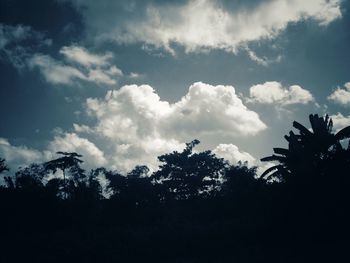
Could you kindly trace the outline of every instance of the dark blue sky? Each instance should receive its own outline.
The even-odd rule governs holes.
[[[2,0],[0,4],[0,68],[1,72],[0,107],[2,122],[0,129],[0,156],[5,157],[13,167],[52,157],[50,153],[59,150],[81,152],[92,167],[102,165],[126,171],[138,163],[156,167],[156,155],[183,147],[185,142],[199,137],[202,149],[210,149],[233,162],[244,159],[255,165],[261,157],[270,153],[273,146],[286,146],[282,136],[290,130],[293,119],[308,125],[308,113],[332,114],[336,129],[350,124],[350,75],[350,54],[348,50],[350,43],[350,2],[345,0],[275,1],[218,1],[201,0],[185,1],[148,1],[38,0],[34,1]]]

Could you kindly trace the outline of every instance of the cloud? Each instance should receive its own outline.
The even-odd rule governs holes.
[[[37,67],[40,71],[44,77],[47,82],[54,84],[72,84],[75,79],[88,80],[87,76],[86,76],[79,70],[71,66],[64,65],[58,61],[47,55],[39,54],[35,54],[28,62],[29,67],[32,69]]]
[[[256,161],[256,159],[250,154],[249,153],[240,151],[238,147],[236,145],[232,144],[219,144],[213,151],[217,156],[229,161],[232,164],[236,164],[240,161],[244,162],[247,161],[249,165],[255,165]]]
[[[0,50],[4,50],[10,46],[18,45],[22,43],[23,41],[27,40],[31,40],[37,44],[45,45],[49,45],[51,44],[51,40],[45,38],[44,34],[40,33],[41,32],[36,31],[29,26],[19,24],[17,25],[9,25],[1,23],[0,24]]]
[[[141,136],[154,131],[179,135],[183,134],[212,133],[220,132],[238,135],[253,135],[265,129],[266,125],[260,120],[258,114],[248,109],[236,94],[233,86],[214,86],[200,82],[190,85],[188,93],[177,102],[172,104],[161,100],[152,87],[145,85],[130,85],[124,86],[119,90],[110,91],[104,100],[96,99],[87,99],[87,105],[89,113],[101,120],[99,125],[101,133],[107,136],[111,134],[116,135],[124,129],[130,135],[134,133]],[[117,127],[110,126],[113,124],[117,125]]]
[[[200,82],[197,82],[190,86],[187,94],[175,103],[163,102],[150,85],[127,85],[117,90],[109,91],[104,99],[91,98],[86,101],[86,110],[90,117],[96,119],[96,124],[92,126],[74,124],[76,131],[98,142],[99,148],[104,149],[111,157],[108,161],[112,167],[122,170],[128,170],[137,164],[146,164],[155,170],[159,164],[156,157],[167,152],[184,149],[185,143],[195,138],[208,137],[215,137],[223,135],[233,138],[250,135],[255,135],[266,128],[265,124],[261,121],[258,114],[248,109],[236,94],[233,86],[214,86]]]
[[[333,122],[333,127],[335,131],[338,131],[345,127],[350,126],[350,115],[348,116],[344,116],[340,113],[338,112],[337,114],[333,115],[330,116]]]
[[[99,149],[91,142],[88,139],[79,137],[76,133],[66,133],[62,132],[56,135],[50,142],[46,149],[41,151],[40,150],[32,149],[22,145],[18,146],[11,145],[7,139],[0,138],[0,157],[5,158],[6,162],[9,166],[11,171],[14,172],[20,167],[25,167],[33,163],[42,163],[57,157],[56,152],[60,151],[73,152],[77,152],[83,155],[84,162],[83,167],[86,169],[90,169],[103,166],[108,164],[103,152]]]
[[[248,109],[237,95],[233,86],[226,86],[220,85],[214,86],[200,82],[197,82],[190,86],[187,94],[178,102],[172,105],[173,114],[166,119],[167,126],[178,133],[191,134],[195,135],[198,132],[209,134],[232,134],[241,136],[254,135],[266,128],[266,126],[260,119],[257,113]]]
[[[263,84],[258,84],[251,87],[249,91],[250,93],[250,97],[249,102],[267,104],[289,105],[292,104],[306,104],[315,100],[312,95],[309,91],[304,89],[297,85],[293,85],[288,88],[283,87],[281,83],[274,81],[270,82],[266,82]]]
[[[331,95],[326,98],[336,103],[341,105],[346,106],[350,105],[350,82],[348,82],[344,84],[344,88],[342,88],[338,87]]]
[[[20,167],[24,167],[32,163],[40,163],[50,159],[51,155],[48,151],[40,151],[23,146],[17,146],[11,145],[7,139],[0,138],[0,154],[1,158],[5,158],[6,162],[9,166],[12,172],[17,170]]]
[[[179,101],[172,103],[162,100],[151,86],[145,85],[126,85],[117,90],[108,91],[105,98],[88,98],[85,105],[86,113],[94,123],[90,125],[73,123],[73,131],[65,131],[57,129],[56,134],[44,151],[31,150],[25,147],[18,147],[10,146],[4,139],[2,149],[10,148],[13,155],[5,154],[6,159],[10,156],[22,156],[16,152],[22,151],[30,162],[47,160],[46,153],[60,151],[77,152],[81,154],[86,162],[84,168],[103,166],[125,172],[140,164],[148,165],[152,170],[156,170],[159,164],[157,157],[162,154],[176,150],[180,151],[185,147],[185,143],[197,138],[203,141],[202,147],[211,149],[210,141],[224,135],[227,138],[235,139],[247,136],[253,136],[266,129],[266,125],[261,121],[257,113],[248,109],[237,95],[233,86],[213,85],[197,82],[190,86],[187,93]],[[220,144],[214,151],[231,161],[246,160],[252,162],[256,159],[246,152],[240,151],[236,145]]]
[[[26,66],[26,60],[31,54],[35,48],[39,48],[43,46],[48,46],[52,44],[52,39],[47,39],[43,33],[36,31],[29,26],[18,24],[20,25],[8,25],[0,23],[0,59],[4,60],[11,63],[14,67],[20,70]]]
[[[95,54],[90,52],[85,48],[77,45],[65,46],[60,49],[59,53],[63,56],[66,61],[55,59],[47,54],[35,53],[43,46],[52,45],[51,39],[46,39],[44,34],[34,30],[30,26],[18,25],[14,26],[6,25],[0,23],[0,58],[10,62],[15,67],[20,70],[26,67],[30,69],[38,68],[44,77],[46,81],[52,84],[62,84],[69,85],[76,84],[77,80],[98,84],[115,85],[118,79],[123,76],[123,72],[116,66],[112,64],[113,55],[109,52],[102,54]]]
[[[70,85],[75,84],[75,80],[81,80],[97,84],[113,85],[117,83],[117,79],[123,76],[123,74],[121,70],[110,62],[112,55],[108,53],[101,55],[94,54],[89,52],[84,48],[77,46],[66,47],[62,47],[59,53],[63,55],[68,61],[68,63],[54,59],[50,56],[42,54],[35,54],[30,58],[28,60],[28,65],[30,69],[38,68],[43,75],[46,81],[53,84],[63,84]]]
[[[257,56],[256,53],[248,48],[246,48],[249,58],[253,61],[254,61],[258,64],[266,67],[273,63],[277,63],[281,61],[282,57],[281,55],[278,56],[274,59],[270,59],[264,56],[262,57]]]
[[[270,167],[276,164],[269,162],[262,162],[258,160],[248,152],[241,151],[236,145],[232,144],[219,144],[213,151],[217,156],[223,158],[233,165],[237,165],[239,161],[248,163],[248,167],[256,166],[257,168],[257,176],[259,176]]]
[[[118,74],[113,73],[113,71],[109,70],[105,71],[101,69],[93,69],[88,72],[87,79],[88,81],[98,83],[110,85],[113,85],[117,83],[116,80],[111,76],[120,75]]]
[[[53,140],[49,143],[48,150],[51,152],[65,151],[68,152],[76,152],[83,155],[83,158],[86,164],[85,167],[93,168],[102,166],[107,164],[107,162],[103,152],[95,145],[87,139],[79,137],[76,133],[66,133],[59,135],[55,136]]]
[[[64,55],[67,59],[73,62],[75,62],[85,66],[100,66],[105,65],[110,63],[108,61],[114,56],[110,53],[107,53],[103,55],[98,56],[98,55],[90,53],[89,51],[82,47],[76,46],[65,46],[61,48],[60,53]]]
[[[129,78],[134,79],[142,77],[142,75],[138,73],[134,72],[132,72],[129,74]]]
[[[255,5],[242,5],[235,8],[230,8],[228,2],[221,1],[199,0],[176,2],[156,3],[156,1],[117,1],[105,0],[101,1],[85,0],[71,0],[83,15],[88,34],[99,41],[112,39],[118,43],[141,43],[174,52],[172,45],[175,44],[183,46],[187,52],[199,52],[214,49],[220,49],[230,52],[235,52],[244,44],[261,40],[272,39],[286,29],[289,24],[307,20],[315,20],[319,26],[326,26],[333,21],[341,17],[340,0],[282,0],[262,1]]]
[[[28,26],[19,25],[15,26],[7,25],[0,23],[0,50],[4,49],[7,46],[11,44],[20,42],[27,38],[31,35],[32,31],[30,27]]]

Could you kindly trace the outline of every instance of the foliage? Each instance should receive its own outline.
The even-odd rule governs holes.
[[[44,186],[43,181],[44,176],[45,178],[46,172],[43,166],[44,165],[32,164],[29,166],[24,168],[19,169],[16,173],[15,178],[15,182],[16,188],[20,188],[27,189],[42,187]]]
[[[157,182],[161,183],[165,190],[166,198],[177,199],[184,199],[193,198],[213,192],[217,190],[218,182],[220,177],[223,173],[227,165],[227,164],[222,158],[218,158],[210,151],[206,151],[198,153],[193,153],[193,148],[200,143],[197,139],[191,142],[186,144],[186,148],[180,153],[176,151],[171,153],[159,156],[159,160],[163,163],[153,177]]]
[[[301,124],[295,121],[293,123],[293,127],[297,129],[299,133],[295,134],[292,130],[285,138],[288,142],[288,148],[273,148],[275,154],[261,159],[261,161],[276,161],[280,163],[268,169],[261,176],[267,179],[271,179],[276,178],[283,181],[290,179],[299,175],[303,175],[303,180],[313,180],[312,176],[323,176],[327,168],[325,167],[330,165],[330,161],[334,159],[339,153],[344,151],[341,145],[340,141],[345,139],[350,138],[350,126],[344,128],[335,134],[332,131],[333,123],[329,116],[320,117],[316,114],[314,115],[310,114],[309,118],[311,125],[312,131],[311,131]]]
[[[85,172],[79,165],[84,162],[80,159],[82,155],[76,153],[64,152],[58,152],[56,153],[63,156],[47,162],[43,164],[45,171],[50,172],[56,173],[58,169],[62,170],[63,174],[63,182],[56,181],[58,192],[57,194],[62,196],[63,198],[67,198],[74,195],[75,190],[75,186],[80,185],[84,185],[84,181],[86,177]],[[68,181],[66,181],[67,171],[69,176]]]
[[[0,173],[1,173],[5,171],[9,171],[9,169],[6,164],[5,161],[5,159],[0,158]]]

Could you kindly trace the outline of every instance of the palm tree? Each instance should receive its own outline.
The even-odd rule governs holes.
[[[322,169],[335,154],[343,149],[341,145],[340,141],[345,139],[350,138],[350,126],[344,128],[335,134],[332,131],[333,123],[327,114],[325,117],[320,117],[316,114],[314,115],[310,114],[309,118],[311,125],[311,131],[298,122],[294,121],[292,126],[299,131],[299,134],[295,134],[292,130],[285,138],[288,142],[288,149],[280,148],[273,148],[274,154],[270,156],[260,159],[265,162],[272,161],[278,161],[280,163],[267,169],[260,177],[269,180],[277,179],[278,180],[286,180],[292,174],[317,174],[322,173]]]

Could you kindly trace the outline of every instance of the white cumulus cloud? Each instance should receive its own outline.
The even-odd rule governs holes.
[[[251,87],[249,91],[250,93],[250,97],[249,101],[252,102],[266,104],[288,105],[293,104],[306,104],[310,102],[314,101],[312,94],[307,90],[297,85],[293,85],[287,88],[283,87],[281,83],[274,81],[266,82],[262,84],[258,84]]]
[[[334,102],[344,106],[349,105],[350,105],[350,82],[348,82],[344,84],[344,88],[338,87],[331,95],[327,97],[328,99],[333,101]]]
[[[173,114],[165,120],[165,126],[174,130],[178,133],[192,134],[194,135],[198,132],[210,134],[221,134],[250,135],[254,135],[260,131],[265,129],[266,125],[261,121],[257,113],[248,109],[237,95],[233,86],[226,86],[220,85],[214,86],[200,82],[197,82],[190,86],[187,94],[178,102],[172,105]]]
[[[241,151],[239,149],[236,145],[232,144],[219,144],[213,151],[216,155],[227,160],[232,164],[236,164],[240,161],[242,162],[246,162],[247,161],[250,166],[256,164],[256,160],[252,155],[247,152]]]
[[[213,151],[217,156],[223,158],[233,165],[237,165],[238,161],[244,162],[242,163],[247,162],[248,166],[249,167],[256,166],[257,168],[257,176],[259,176],[266,170],[270,167],[274,165],[272,162],[262,162],[258,160],[248,152],[241,151],[236,145],[232,144],[219,144]]]
[[[48,160],[52,157],[49,151],[41,151],[34,149],[29,148],[25,146],[15,146],[11,144],[8,140],[4,138],[0,138],[0,156],[5,159],[10,168],[12,172],[16,171],[20,167],[24,167],[32,163],[40,163]]]
[[[236,94],[233,86],[214,86],[200,82],[197,82],[190,86],[187,94],[177,102],[171,103],[162,100],[151,86],[145,85],[130,85],[124,86],[118,90],[109,91],[104,99],[91,98],[87,100],[86,105],[87,112],[91,117],[96,119],[96,125],[92,126],[80,125],[75,124],[75,130],[87,136],[97,138],[101,144],[101,149],[105,149],[110,157],[109,162],[113,167],[124,170],[130,169],[137,164],[146,164],[155,169],[158,164],[156,156],[175,150],[181,150],[187,142],[195,138],[201,139],[202,136],[216,137],[221,134],[234,138],[241,136],[255,135],[266,128],[265,124],[261,121],[258,114],[248,109]]]
[[[107,164],[107,162],[103,152],[94,144],[87,139],[79,137],[76,133],[66,133],[59,135],[55,136],[53,140],[49,143],[48,150],[51,152],[65,151],[66,152],[76,152],[82,155],[84,160],[89,168],[93,168],[103,166]]]
[[[337,114],[333,115],[330,116],[333,122],[333,127],[335,131],[338,131],[345,127],[350,126],[350,115],[346,116],[338,112]]]
[[[56,135],[48,144],[44,151],[33,150],[23,146],[12,146],[3,138],[0,142],[0,155],[12,163],[25,165],[34,162],[43,162],[53,157],[48,155],[58,151],[77,152],[82,154],[85,161],[84,168],[103,166],[125,172],[140,164],[148,165],[152,170],[156,170],[159,164],[157,157],[162,154],[171,152],[175,150],[180,151],[185,147],[185,143],[197,139],[202,140],[202,147],[206,149],[214,148],[210,144],[212,139],[216,139],[222,135],[226,138],[235,139],[248,136],[253,136],[264,130],[266,126],[257,113],[247,108],[237,95],[233,86],[213,85],[197,82],[190,86],[187,93],[179,101],[172,103],[162,100],[150,85],[126,85],[117,90],[109,91],[104,98],[88,98],[85,104],[86,112],[91,119],[96,121],[91,125],[73,123],[74,132],[70,131],[57,130]],[[219,155],[233,162],[240,160],[249,161],[250,165],[255,165],[255,158],[247,152],[240,151],[237,146],[229,144],[221,144],[213,151]]]

